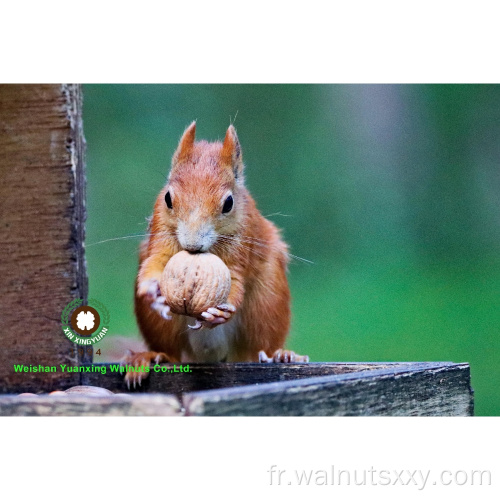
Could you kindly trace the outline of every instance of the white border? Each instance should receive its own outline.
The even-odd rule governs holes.
[[[481,499],[500,498],[500,475],[498,418],[444,418],[264,418],[130,418],[22,418],[1,420],[2,455],[8,468],[3,468],[2,491],[10,490],[23,498],[50,490],[50,498],[101,498],[103,490],[111,492],[114,498],[292,498],[342,498],[399,499],[428,498]],[[362,486],[271,485],[269,470],[272,465],[289,471],[306,469],[323,470],[333,466],[344,469],[431,470],[435,475],[444,470],[491,470],[492,486],[427,485],[423,491],[414,485]]]
[[[150,0],[134,3],[90,0],[84,3],[49,0],[45,2],[25,1],[5,3],[0,12],[1,23],[0,38],[2,53],[1,81],[8,83],[22,82],[183,83],[279,83],[470,83],[495,83],[499,82],[497,4],[491,1],[457,2],[433,0],[408,1],[368,0],[289,2],[255,0],[251,3],[227,1],[154,2]]]

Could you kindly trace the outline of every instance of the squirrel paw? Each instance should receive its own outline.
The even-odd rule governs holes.
[[[119,364],[122,366],[126,366],[135,368],[139,371],[131,370],[126,372],[125,381],[129,390],[130,390],[131,383],[135,390],[136,385],[141,386],[142,381],[148,377],[149,373],[146,369],[151,363],[158,364],[162,362],[170,362],[166,354],[152,351],[146,352],[136,353],[128,349],[126,354]]]
[[[274,353],[270,359],[267,355],[264,350],[259,352],[259,362],[262,363],[309,363],[309,356],[305,355],[299,355],[292,351],[283,349],[277,349]]]
[[[197,319],[195,325],[189,325],[190,328],[196,330],[203,328],[213,328],[228,321],[233,315],[236,311],[236,309],[233,305],[229,304],[221,304],[216,307],[212,308],[208,308],[207,311],[201,313],[201,317],[204,319]]]
[[[166,305],[166,301],[165,297],[161,295],[158,279],[149,279],[142,282],[138,287],[137,293],[140,297],[146,295],[151,301],[151,308],[159,314],[163,318],[167,320],[173,319],[170,313],[170,307]]]

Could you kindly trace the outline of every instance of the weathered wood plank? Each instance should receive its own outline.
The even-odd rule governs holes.
[[[416,415],[473,415],[473,401],[469,364],[439,363],[314,363],[307,365],[209,364],[193,365],[193,372],[187,373],[153,374],[148,389],[169,387],[175,395],[167,395],[168,400],[147,399],[152,394],[118,394],[110,398],[101,396],[108,390],[89,387],[74,387],[59,397],[49,396],[6,396],[0,397],[0,415],[91,414],[133,415],[138,414],[182,414],[187,416],[284,415],[340,415]],[[108,389],[124,390],[122,375],[106,373],[96,377],[94,373],[85,375],[101,382],[108,381]],[[193,387],[211,387],[211,389],[191,392]],[[98,395],[84,398],[83,393]],[[131,405],[136,398],[139,406]],[[114,400],[115,396],[126,399]]]
[[[473,398],[470,386],[470,374],[469,365],[465,364],[439,363],[420,363],[418,364],[403,364],[377,370],[365,371],[252,386],[237,387],[212,391],[202,391],[183,395],[183,405],[187,415],[219,415],[224,416],[247,415],[278,415],[301,416],[306,415],[329,416],[379,416],[383,415],[402,416],[448,416],[455,415],[465,416],[473,414]]]
[[[0,339],[2,346],[0,353],[0,392],[47,391],[78,384],[79,373],[71,377],[58,373],[14,373],[13,364],[38,365],[77,364],[76,345],[65,339],[61,331],[60,317],[63,308],[76,297],[87,299],[87,281],[83,246],[85,209],[84,143],[81,120],[81,91],[79,85],[0,85]]]
[[[473,411],[473,399],[470,384],[470,373],[468,365],[445,362],[433,363],[320,363],[281,365],[270,365],[246,363],[192,364],[190,373],[152,373],[138,390],[148,392],[167,392],[182,396],[187,414],[226,415],[246,414],[263,415],[285,414],[324,415],[471,415]],[[105,374],[85,374],[82,383],[102,386],[114,391],[126,391],[123,375],[110,373]]]
[[[0,416],[179,416],[183,413],[179,400],[173,396],[165,395],[137,395],[119,394],[107,397],[74,395],[58,395],[24,396],[0,396]]]
[[[132,392],[153,392],[170,393],[178,395],[188,392],[284,381],[328,375],[342,374],[367,370],[378,369],[394,365],[390,363],[324,363],[290,364],[229,363],[205,364],[189,364],[191,372],[167,373],[159,373],[151,372],[147,379]],[[124,379],[124,374],[111,372],[111,364],[97,364],[93,365],[95,369],[107,369],[105,374],[98,371],[82,374],[81,384],[103,387],[114,392],[128,392]],[[166,364],[161,366],[172,368],[173,365]]]

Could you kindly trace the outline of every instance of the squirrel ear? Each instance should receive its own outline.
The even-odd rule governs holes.
[[[236,131],[233,125],[231,123],[226,133],[222,148],[221,156],[222,164],[229,165],[233,168],[236,180],[243,172],[243,166],[241,148]]]
[[[192,151],[195,139],[196,127],[196,123],[194,120],[186,129],[183,134],[179,142],[177,149],[174,154],[173,163],[176,163],[185,159],[189,157]]]

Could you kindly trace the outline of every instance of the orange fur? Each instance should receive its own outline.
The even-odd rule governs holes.
[[[284,345],[290,326],[290,293],[286,275],[288,259],[287,246],[282,240],[276,227],[259,213],[254,201],[244,185],[241,149],[234,127],[230,125],[223,143],[195,142],[195,122],[186,129],[173,158],[171,171],[167,185],[162,189],[156,201],[149,229],[150,235],[141,245],[139,270],[136,282],[135,313],[142,334],[150,350],[165,353],[171,362],[183,362],[187,360],[214,361],[203,357],[203,353],[194,352],[193,335],[211,335],[214,330],[232,331],[226,356],[216,361],[259,361],[259,350],[270,356]],[[232,286],[227,302],[235,307],[236,311],[226,324],[196,331],[190,330],[187,325],[194,321],[184,316],[171,314],[172,319],[165,319],[150,307],[154,299],[147,292],[147,284],[159,279],[168,260],[184,247],[210,245],[200,251],[209,251],[219,256],[231,271]],[[222,214],[222,206],[229,193],[234,199],[233,209],[227,214]],[[173,209],[168,208],[165,201],[167,190],[171,195]]]

